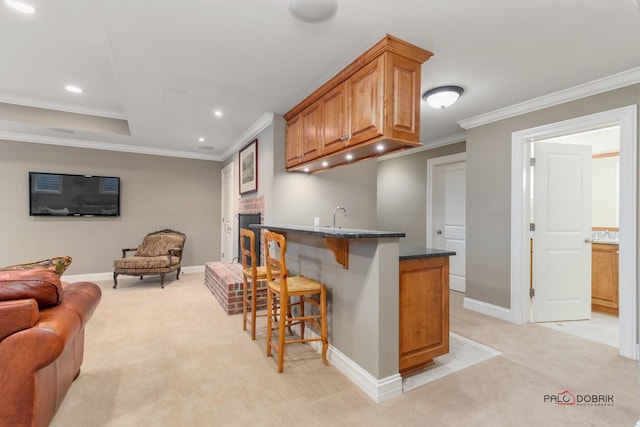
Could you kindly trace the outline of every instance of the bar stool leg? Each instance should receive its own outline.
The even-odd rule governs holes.
[[[327,366],[329,365],[326,354],[328,349],[328,330],[327,321],[326,298],[326,286],[322,285],[320,296],[321,302],[321,326],[322,348],[322,357],[323,363]]]
[[[285,329],[287,322],[287,317],[286,312],[288,311],[282,309],[282,305],[288,305],[288,301],[281,296],[280,301],[280,309],[279,326],[278,349],[278,373],[282,373],[283,371],[284,352],[285,342]]]
[[[257,298],[257,280],[255,281],[252,280],[251,293],[252,297],[251,306],[251,324],[252,328],[251,335],[252,340],[256,340],[256,320]]]

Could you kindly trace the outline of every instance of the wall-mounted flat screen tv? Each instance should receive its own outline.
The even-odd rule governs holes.
[[[120,216],[120,178],[104,176],[60,174],[35,172],[29,172],[29,186],[30,216],[48,215],[59,216]]]

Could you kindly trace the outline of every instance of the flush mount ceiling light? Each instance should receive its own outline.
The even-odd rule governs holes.
[[[297,19],[306,23],[319,23],[328,20],[336,14],[337,10],[337,0],[289,0],[289,12]]]
[[[443,109],[450,106],[457,101],[464,91],[463,87],[457,86],[443,86],[431,89],[423,93],[422,97],[431,107],[436,108]]]
[[[35,13],[35,8],[31,5],[27,3],[22,2],[13,0],[5,0],[5,3],[9,6],[18,11],[23,12],[21,13],[31,14]]]

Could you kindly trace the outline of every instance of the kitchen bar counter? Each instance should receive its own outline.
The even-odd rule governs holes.
[[[399,244],[399,257],[400,261],[415,259],[442,257],[454,256],[457,252],[452,251],[429,248],[412,246],[403,244]]]
[[[354,229],[326,226],[308,226],[286,225],[262,224],[250,224],[249,227],[267,229],[276,232],[292,232],[325,237],[355,239],[364,238],[379,238],[404,237],[407,235],[402,232],[395,232],[374,230]]]
[[[292,275],[304,275],[326,284],[329,297],[329,338],[330,348],[328,356],[330,363],[347,376],[375,401],[380,402],[402,395],[402,376],[431,365],[434,358],[449,351],[449,326],[448,273],[449,257],[456,252],[399,244],[405,233],[374,230],[266,224],[252,224],[248,227],[287,234],[286,264]]]

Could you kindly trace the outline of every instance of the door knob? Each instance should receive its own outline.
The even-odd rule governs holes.
[[[441,235],[442,233],[442,229],[441,231],[440,229],[436,231],[436,234]]]

